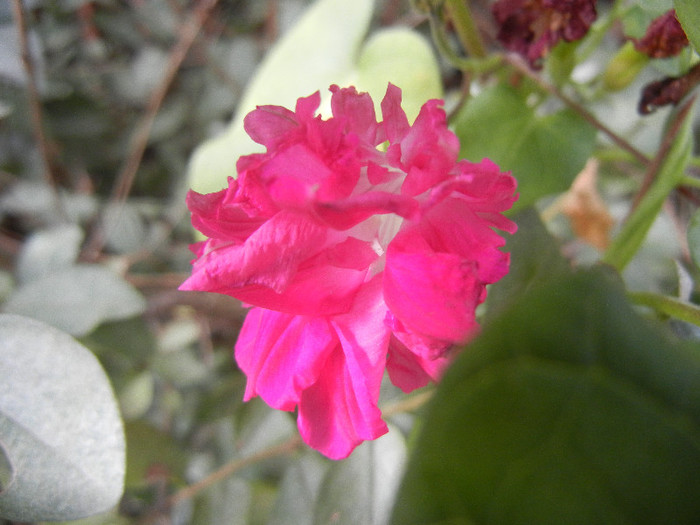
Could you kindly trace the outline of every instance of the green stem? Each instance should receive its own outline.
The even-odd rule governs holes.
[[[658,312],[695,325],[700,326],[700,308],[696,305],[683,301],[679,299],[649,292],[628,292],[628,298],[633,302],[638,305],[650,307]]]
[[[467,54],[473,57],[484,58],[486,55],[485,47],[474,21],[468,6],[468,2],[464,0],[445,0],[445,8],[449,17],[454,25],[457,34]]]

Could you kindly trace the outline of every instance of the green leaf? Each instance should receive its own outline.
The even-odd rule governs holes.
[[[356,448],[350,457],[332,465],[323,481],[317,504],[314,523],[319,525],[328,523],[353,525],[357,524],[376,525],[387,523],[405,461],[406,447],[404,437],[395,429],[391,429],[389,433],[374,441],[366,442]]]
[[[534,109],[528,106],[523,98],[515,89],[500,84],[484,91],[467,103],[458,114],[455,120],[455,130],[461,142],[461,157],[477,162],[486,157],[494,161],[504,170],[511,170],[518,183],[519,199],[513,209],[522,209],[534,203],[541,197],[567,190],[592,153],[595,144],[596,130],[579,116],[570,110],[563,110],[541,117],[536,115]]]
[[[511,218],[518,226],[518,232],[508,237],[504,251],[510,253],[511,259],[510,269],[507,275],[495,284],[489,286],[488,305],[487,314],[490,319],[529,290],[548,283],[553,279],[569,274],[571,270],[569,262],[562,256],[559,245],[549,233],[541,221],[537,211],[531,207],[516,214]],[[534,258],[531,254],[538,254]]]
[[[677,16],[685,32],[696,51],[700,51],[700,9],[698,9],[698,4],[696,0],[674,0],[674,4]]]
[[[700,513],[700,359],[697,346],[672,343],[631,310],[621,290],[600,269],[561,278],[522,297],[511,309],[486,326],[481,336],[463,352],[445,376],[433,398],[394,509],[393,523],[403,525],[443,523],[536,524],[699,523]]]
[[[118,502],[123,489],[125,447],[122,427],[114,397],[107,378],[96,358],[86,349],[66,334],[37,321],[13,315],[0,315],[0,442],[14,475],[12,482],[0,494],[0,516],[16,521],[63,520],[75,519],[107,510]]]
[[[687,231],[687,239],[692,259],[696,267],[700,268],[700,210],[697,210],[690,219]]]
[[[119,276],[106,268],[96,265],[76,265],[26,284],[17,289],[4,306],[6,312],[31,317],[47,323],[76,336],[81,336],[87,334],[102,322],[130,317],[141,313],[145,308],[145,300],[136,290]]]

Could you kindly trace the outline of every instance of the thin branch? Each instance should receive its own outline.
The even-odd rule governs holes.
[[[619,135],[597,119],[597,117],[580,104],[563,93],[555,86],[547,82],[529,68],[527,64],[518,56],[514,54],[508,54],[504,55],[505,61],[519,72],[535,82],[542,89],[559,99],[576,112],[583,118],[597,129],[605,134],[618,146],[629,153],[639,162],[644,166],[648,166],[651,162],[648,157]]]
[[[165,73],[159,85],[152,93],[147,104],[145,113],[132,134],[126,159],[116,179],[110,199],[111,203],[123,203],[129,195],[137,172],[148,144],[148,140],[157,114],[176,75],[189,50],[218,0],[201,0],[181,27],[179,38],[171,51]],[[104,236],[103,225],[100,221],[94,230],[82,253],[82,258],[86,260],[97,260],[104,243]]]
[[[238,471],[246,467],[265,460],[280,456],[284,456],[293,452],[301,446],[302,442],[301,438],[297,435],[280,444],[267,448],[249,456],[229,462],[199,481],[180,490],[171,496],[169,503],[174,506],[180,502],[189,499],[213,485],[229,477]]]
[[[182,26],[179,39],[172,49],[164,76],[158,87],[151,95],[147,105],[146,112],[133,133],[128,156],[124,165],[118,176],[113,190],[112,199],[116,201],[124,201],[130,192],[135,176],[144,154],[155,118],[175,76],[200,30],[218,0],[201,0],[186,22]]]
[[[54,164],[51,157],[51,150],[43,126],[43,117],[42,110],[28,39],[26,22],[23,9],[22,0],[13,0],[13,9],[18,35],[21,58],[27,81],[28,98],[35,137],[44,168],[44,179],[57,195],[57,184],[54,172]]]

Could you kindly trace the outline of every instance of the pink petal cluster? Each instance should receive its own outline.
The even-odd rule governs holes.
[[[501,215],[517,199],[515,180],[487,159],[479,163],[458,161],[459,141],[448,128],[440,100],[427,101],[412,126],[401,108],[401,91],[390,84],[381,105],[383,121],[378,123],[370,95],[332,85],[332,118],[325,120],[315,114],[320,102],[319,92],[298,100],[294,111],[278,106],[260,106],[245,117],[246,132],[267,151],[242,157],[237,163],[238,177],[229,179],[226,190],[204,195],[191,191],[187,200],[194,226],[209,239],[192,246],[196,255],[192,274],[180,288],[228,294],[251,306],[235,347],[235,360],[247,376],[246,400],[259,396],[276,409],[298,412],[298,427],[305,442],[332,459],[345,458],[361,441],[374,439],[388,431],[378,406],[380,386],[385,369],[394,384],[408,392],[440,377],[454,345],[466,342],[476,332],[475,309],[486,297],[486,285],[503,277],[509,269],[509,255],[499,251],[505,241],[492,228],[514,233],[516,225]]]

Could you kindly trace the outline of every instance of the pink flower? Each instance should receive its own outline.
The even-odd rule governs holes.
[[[193,273],[180,288],[228,294],[252,306],[235,347],[236,362],[247,376],[246,400],[259,395],[273,408],[290,411],[298,408],[298,426],[304,441],[330,458],[344,458],[362,441],[376,438],[388,431],[378,406],[380,386],[385,369],[394,384],[408,392],[440,377],[454,346],[468,341],[476,332],[475,309],[486,298],[486,287],[508,272],[509,256],[499,250],[505,242],[492,228],[514,233],[516,225],[500,214],[515,202],[515,180],[487,159],[478,164],[457,160],[459,143],[448,127],[439,100],[428,100],[412,126],[401,108],[401,91],[390,84],[381,105],[383,122],[377,122],[370,95],[332,86],[332,118],[325,120],[315,114],[320,102],[319,92],[298,100],[295,112],[278,106],[260,106],[245,117],[247,134],[268,149],[265,153],[245,156],[237,162],[238,178],[229,180],[227,189],[207,195],[190,192],[187,200],[194,226],[209,239],[194,245]]]

